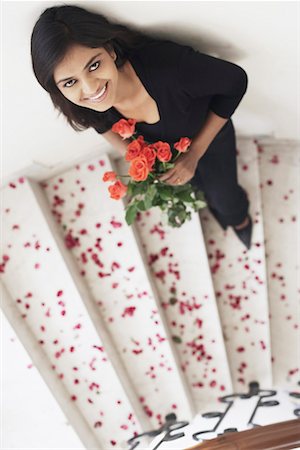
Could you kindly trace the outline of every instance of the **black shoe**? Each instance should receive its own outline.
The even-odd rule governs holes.
[[[233,225],[233,229],[235,233],[240,240],[247,248],[248,249],[250,249],[251,245],[252,228],[252,220],[250,215],[248,214],[249,221],[248,225],[243,228],[239,230],[235,229]]]
[[[227,226],[219,215],[217,211],[209,205],[207,205],[209,210],[213,216],[219,224],[223,229],[224,231],[226,230],[228,226]]]

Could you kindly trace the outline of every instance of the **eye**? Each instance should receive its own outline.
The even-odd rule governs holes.
[[[98,61],[94,62],[93,64],[91,64],[89,68],[90,68],[90,71],[94,71],[95,70],[99,67],[100,63],[100,61]]]
[[[64,85],[64,87],[69,88],[67,87],[71,87],[75,84],[75,80],[69,80],[71,81],[67,81]]]

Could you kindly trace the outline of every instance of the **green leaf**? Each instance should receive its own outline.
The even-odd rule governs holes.
[[[202,202],[206,202],[205,193],[204,195],[203,191],[197,190],[195,192],[195,196],[197,200],[201,200]]]
[[[169,219],[176,216],[176,210],[175,212],[173,208],[169,208],[167,211],[167,212]]]
[[[183,223],[185,220],[187,215],[186,211],[181,211],[177,216],[181,223]]]
[[[145,195],[144,202],[143,201],[144,205],[146,211],[147,210],[151,208],[152,206],[152,200],[149,196]]]
[[[191,192],[193,191],[190,184],[182,184],[184,185],[172,186],[174,192],[178,193],[179,192]]]
[[[131,225],[134,221],[138,212],[138,210],[136,204],[134,204],[128,207],[126,212],[125,219],[128,225]]]
[[[132,195],[132,192],[133,186],[131,182],[129,182],[127,186],[127,195],[130,196]]]
[[[152,201],[152,206],[161,206],[165,204],[165,201],[162,199],[161,198],[158,194],[156,194]]]
[[[149,187],[149,190],[148,188],[147,194],[149,194],[153,198],[157,192],[157,188],[155,184],[151,184]]]
[[[177,198],[178,198],[183,201],[185,202],[189,202],[190,203],[195,201],[196,200],[192,197],[190,192],[186,192],[187,191],[183,192],[179,192],[176,194]]]
[[[173,209],[176,214],[178,214],[182,211],[185,211],[186,209],[186,208],[183,202],[181,201],[180,201],[174,205]]]
[[[172,340],[176,343],[182,343],[182,339],[178,336],[172,336]]]
[[[165,162],[164,165],[164,169],[168,170],[174,167],[175,165],[176,164],[172,163]]]
[[[145,206],[146,209],[150,209],[152,207],[152,203],[155,196],[157,192],[156,186],[154,185],[150,185],[144,198],[144,202]]]
[[[148,186],[148,182],[144,181],[140,182],[132,183],[131,186],[131,195],[134,196],[140,194],[146,193],[147,191]]]
[[[158,193],[163,200],[169,200],[172,198],[172,194],[173,190],[171,186],[169,186],[157,185],[156,188]]]
[[[137,209],[141,211],[145,211],[147,209],[144,201],[140,200],[142,201],[140,201],[137,203],[136,204]]]
[[[203,208],[207,206],[207,204],[203,201],[199,200],[195,200],[197,201],[194,201],[193,207],[195,211]]]

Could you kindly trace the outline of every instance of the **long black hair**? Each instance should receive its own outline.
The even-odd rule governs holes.
[[[106,130],[110,128],[111,124],[107,114],[76,105],[65,98],[56,85],[53,75],[56,65],[61,62],[72,45],[77,44],[92,48],[104,47],[108,51],[114,50],[117,56],[115,63],[117,68],[123,66],[126,61],[131,50],[140,47],[153,38],[139,31],[134,30],[124,25],[113,23],[99,13],[95,13],[74,5],[62,5],[48,8],[41,14],[34,27],[31,37],[31,54],[33,71],[39,83],[49,94],[56,109],[66,117],[69,124],[78,132],[90,127]]]

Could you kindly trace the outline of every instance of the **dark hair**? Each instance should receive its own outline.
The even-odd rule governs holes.
[[[106,130],[111,127],[108,116],[105,112],[98,112],[91,109],[76,105],[65,98],[56,85],[53,75],[56,66],[64,57],[71,46],[75,44],[79,44],[91,48],[103,47],[108,51],[114,50],[117,56],[115,63],[118,68],[124,65],[131,50],[140,47],[152,38],[143,33],[134,30],[124,25],[112,23],[101,14],[91,12],[75,5],[65,5],[48,8],[41,14],[33,29],[31,37],[31,54],[33,71],[39,83],[50,95],[55,108],[65,115],[69,124],[78,132],[90,127]]]

